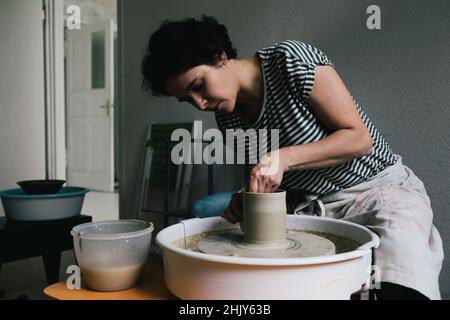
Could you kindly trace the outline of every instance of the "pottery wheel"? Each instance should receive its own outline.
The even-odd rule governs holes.
[[[199,240],[197,247],[201,252],[209,254],[227,256],[267,258],[290,258],[309,257],[331,255],[335,254],[336,248],[333,242],[323,237],[303,231],[295,230],[288,230],[286,234],[286,241],[284,244],[268,246],[244,243],[244,234],[239,230],[231,230],[218,233],[212,233]]]

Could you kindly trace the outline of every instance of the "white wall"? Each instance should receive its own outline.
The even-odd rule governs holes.
[[[0,7],[0,190],[17,187],[16,180],[45,178],[45,122],[44,97],[43,33],[41,15],[41,1],[35,0],[0,0]],[[2,207],[0,207],[0,216],[4,215]]]

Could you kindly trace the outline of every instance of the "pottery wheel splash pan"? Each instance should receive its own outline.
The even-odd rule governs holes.
[[[372,248],[378,247],[379,239],[377,235],[366,228],[357,224],[336,219],[299,215],[287,215],[287,230],[302,230],[320,234],[328,234],[354,241],[359,245],[349,251],[321,256],[293,258],[261,258],[228,256],[205,253],[190,249],[187,242],[195,235],[206,235],[211,232],[234,229],[238,230],[238,226],[231,224],[219,217],[190,219],[171,226],[159,232],[156,238],[157,243],[163,250],[166,287],[175,295],[182,299],[216,299],[220,300],[279,299],[349,299],[352,294],[369,287],[371,270],[371,260]]]
[[[1,191],[0,195],[3,205],[6,217],[11,220],[26,221],[35,221],[56,220],[63,219],[79,215],[81,211],[85,195],[89,190],[81,187],[63,187],[59,192],[52,194],[28,195],[20,188]]]

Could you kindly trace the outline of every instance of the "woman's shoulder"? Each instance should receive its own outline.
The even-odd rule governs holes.
[[[258,50],[258,54],[262,57],[269,58],[278,58],[282,57],[291,60],[297,61],[302,63],[311,64],[332,64],[331,61],[322,50],[308,43],[297,40],[285,40],[269,47]]]

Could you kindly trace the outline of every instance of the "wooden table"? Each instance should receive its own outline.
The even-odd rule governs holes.
[[[44,289],[44,293],[49,299],[66,300],[173,300],[178,298],[170,293],[165,284],[163,266],[153,262],[148,262],[144,268],[140,283],[135,287],[126,290],[113,292],[100,292],[92,291],[82,286],[82,289],[68,289],[65,281],[51,285]]]

